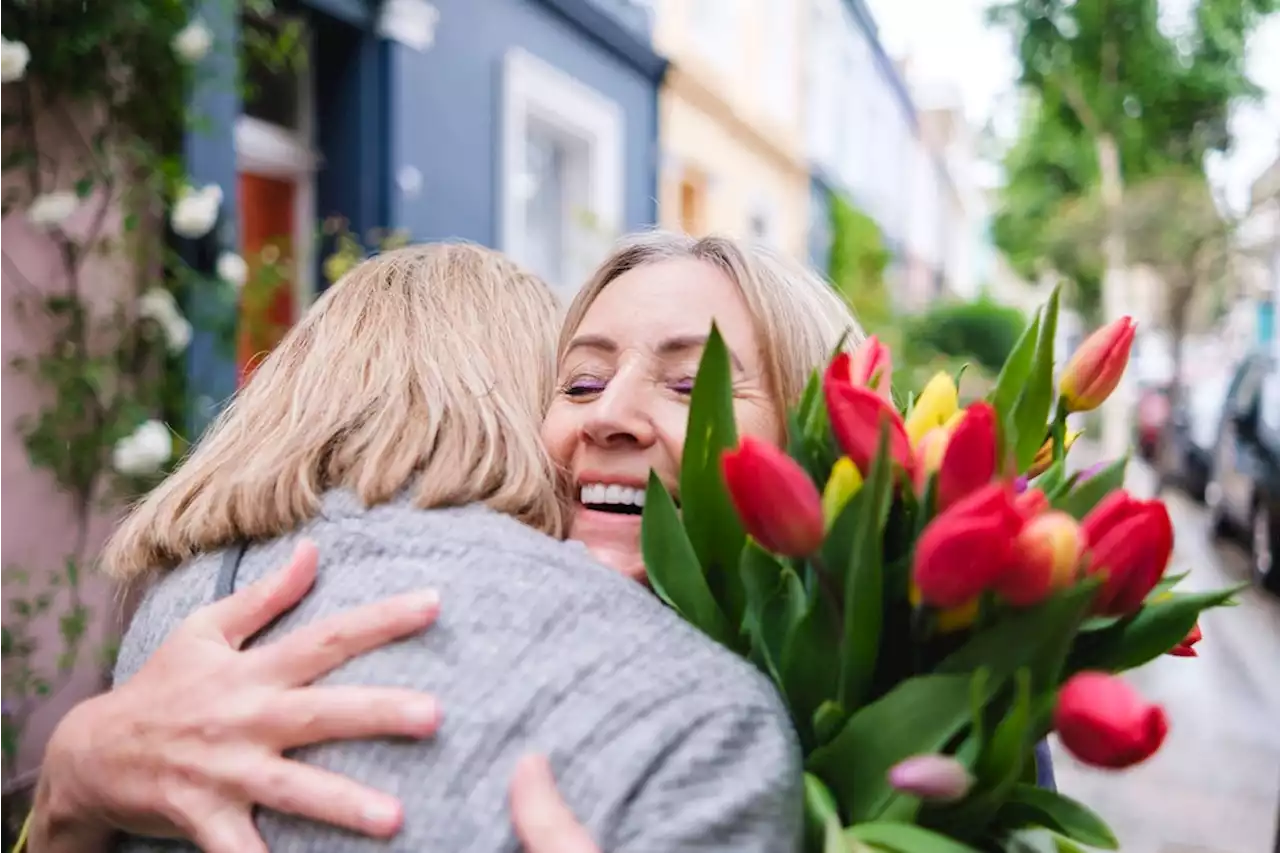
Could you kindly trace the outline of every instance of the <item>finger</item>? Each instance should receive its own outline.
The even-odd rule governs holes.
[[[439,702],[428,694],[401,688],[341,686],[322,686],[289,691],[272,700],[265,723],[272,743],[282,750],[319,742],[389,736],[424,738],[436,734],[442,717]]]
[[[252,819],[250,807],[246,806],[237,808],[225,808],[206,818],[197,821],[193,829],[192,840],[203,853],[269,853],[268,847],[260,836]]]
[[[513,826],[527,853],[599,853],[599,849],[559,795],[549,763],[545,757],[537,755],[526,755],[517,765],[512,781],[510,793]]]
[[[283,613],[295,606],[314,584],[318,562],[318,551],[315,545],[306,539],[298,543],[290,560],[283,568],[222,600],[199,610],[190,618],[202,620],[201,625],[221,635],[231,647],[238,648]]]
[[[373,837],[386,838],[398,832],[403,822],[403,808],[395,797],[360,784],[344,776],[295,761],[275,759],[264,772],[255,773],[246,795],[261,806],[283,813],[294,815],[332,825]]]
[[[434,622],[440,607],[438,594],[433,591],[419,591],[400,595],[342,612],[296,630],[280,640],[250,652],[258,662],[276,676],[294,684],[309,683],[352,658],[424,629]]]

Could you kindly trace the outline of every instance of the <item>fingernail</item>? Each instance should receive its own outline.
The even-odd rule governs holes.
[[[440,600],[439,593],[435,590],[427,590],[417,594],[414,599],[414,606],[416,610],[424,613],[435,610],[439,606]]]
[[[422,727],[434,727],[439,720],[439,705],[430,699],[411,703],[405,710],[405,717],[410,726],[415,728]]]
[[[398,819],[398,806],[394,803],[383,801],[375,801],[366,805],[362,812],[362,817],[371,828],[381,829],[394,825]]]

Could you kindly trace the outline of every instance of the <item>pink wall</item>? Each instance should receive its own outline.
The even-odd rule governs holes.
[[[0,460],[3,466],[0,553],[4,569],[3,595],[5,624],[11,624],[10,598],[40,591],[50,569],[60,569],[71,546],[73,513],[69,498],[60,492],[49,473],[31,468],[16,425],[22,417],[37,412],[43,399],[41,390],[9,365],[14,356],[29,354],[47,344],[51,333],[49,321],[37,313],[21,311],[23,297],[65,288],[65,278],[54,242],[27,221],[23,212],[17,209],[4,218],[0,237],[3,253],[3,321],[0,348],[3,354]],[[91,610],[90,633],[82,648],[81,661],[70,680],[31,715],[19,760],[20,771],[29,771],[37,765],[49,732],[70,705],[103,686],[95,650],[114,628],[118,609],[112,588],[91,572],[84,572],[82,599]],[[87,260],[80,277],[83,290],[101,304],[110,304],[122,288],[131,284],[127,266],[117,258],[96,256]],[[38,627],[42,651],[38,658],[42,671],[53,673],[61,642],[57,626],[60,608],[57,604]],[[68,233],[81,234],[87,230],[101,202],[90,197],[67,224]],[[97,549],[111,528],[112,516],[98,514],[89,533],[89,554]],[[11,566],[28,570],[32,576],[25,589],[12,581]],[[120,225],[113,211],[103,232],[110,235]],[[66,602],[65,592],[56,600]],[[16,780],[5,779],[6,787]]]

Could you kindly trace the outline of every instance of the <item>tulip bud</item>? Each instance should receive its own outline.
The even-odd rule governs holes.
[[[1198,621],[1197,622],[1182,641],[1168,652],[1168,655],[1184,657],[1198,657],[1198,652],[1193,648],[1202,638],[1202,633]]]
[[[947,440],[944,454],[938,476],[938,509],[942,510],[981,487],[991,482],[997,471],[997,445],[998,441],[995,410],[987,403],[981,402],[969,407]]]
[[[894,789],[924,799],[942,803],[959,801],[965,797],[974,783],[974,779],[965,766],[955,759],[944,755],[931,754],[916,756],[903,760],[889,770],[889,782]]]
[[[824,534],[822,504],[816,486],[801,466],[775,446],[746,436],[736,450],[725,452],[722,461],[724,476],[730,496],[747,532],[765,549],[780,555],[800,557],[809,555],[821,546]]]
[[[1069,587],[1074,583],[1083,545],[1078,523],[1068,513],[1054,511],[1035,517],[1028,521],[1014,540],[1012,561],[1008,569],[996,582],[995,589],[1005,601],[1016,606],[1031,606],[1044,600],[1055,590]]]
[[[939,608],[956,608],[969,603],[991,587],[1007,569],[1012,557],[1012,543],[1025,522],[1015,503],[1011,487],[1002,483],[992,483],[969,495],[935,517],[925,528],[916,546],[912,576],[924,602]]]
[[[979,614],[980,606],[980,601],[977,597],[957,607],[936,610],[934,624],[936,631],[941,634],[954,633],[969,628],[976,620]],[[918,587],[913,580],[908,583],[908,599],[912,607],[919,607],[923,602],[922,596]]]
[[[863,481],[861,474],[849,457],[841,457],[834,465],[821,497],[824,519],[827,528],[829,529],[846,505],[861,488]]]
[[[1054,715],[1054,725],[1061,743],[1071,754],[1084,763],[1100,768],[1121,769],[1137,764],[1156,752],[1167,735],[1168,725],[1166,715],[1160,706],[1146,703],[1133,687],[1118,677],[1106,673],[1085,671],[1072,676],[1061,689]]]
[[[918,398],[914,402],[905,424],[907,434],[913,447],[918,445],[925,435],[931,430],[945,425],[959,411],[958,390],[950,375],[944,372],[939,372],[928,382]]]
[[[1069,360],[1061,375],[1060,393],[1069,411],[1080,412],[1093,410],[1103,403],[1119,384],[1128,363],[1137,325],[1127,315],[1097,330],[1084,341]]]
[[[1018,492],[1015,484],[1015,496],[1014,505],[1025,522],[1049,509],[1050,504],[1047,495],[1041,490],[1037,488],[1026,488]]]
[[[1158,500],[1139,500],[1121,490],[1110,494],[1086,516],[1081,527],[1089,557],[1087,573],[1105,578],[1094,604],[1094,611],[1106,615],[1127,615],[1141,607],[1147,595],[1160,580],[1171,558],[1173,547],[1173,530],[1166,506]]]
[[[1053,457],[1054,450],[1052,436],[1041,447],[1037,452],[1026,474],[1027,477],[1032,479],[1044,473],[1055,461]],[[1064,437],[1063,445],[1064,453],[1068,451],[1078,438],[1083,434],[1083,430],[1074,430],[1067,433]]]
[[[900,415],[895,408],[871,390],[844,382],[837,371],[829,369],[824,381],[824,392],[833,433],[840,447],[865,476],[878,450],[881,431],[886,424],[889,430],[889,455],[911,476],[914,466],[912,448],[907,438]]]
[[[837,356],[832,368],[839,378],[855,386],[866,387],[874,390],[886,401],[892,403],[891,390],[892,360],[890,350],[873,334],[865,339],[852,354],[842,353]]]
[[[923,493],[930,477],[940,470],[950,436],[950,431],[945,427],[938,427],[931,430],[926,434],[915,448],[916,476],[916,489],[918,493]]]

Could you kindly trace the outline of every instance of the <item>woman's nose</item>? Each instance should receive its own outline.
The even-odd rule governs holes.
[[[616,448],[629,446],[646,447],[655,441],[655,431],[645,403],[643,391],[635,383],[619,382],[615,379],[594,403],[584,423],[584,433],[591,442],[603,448]]]

